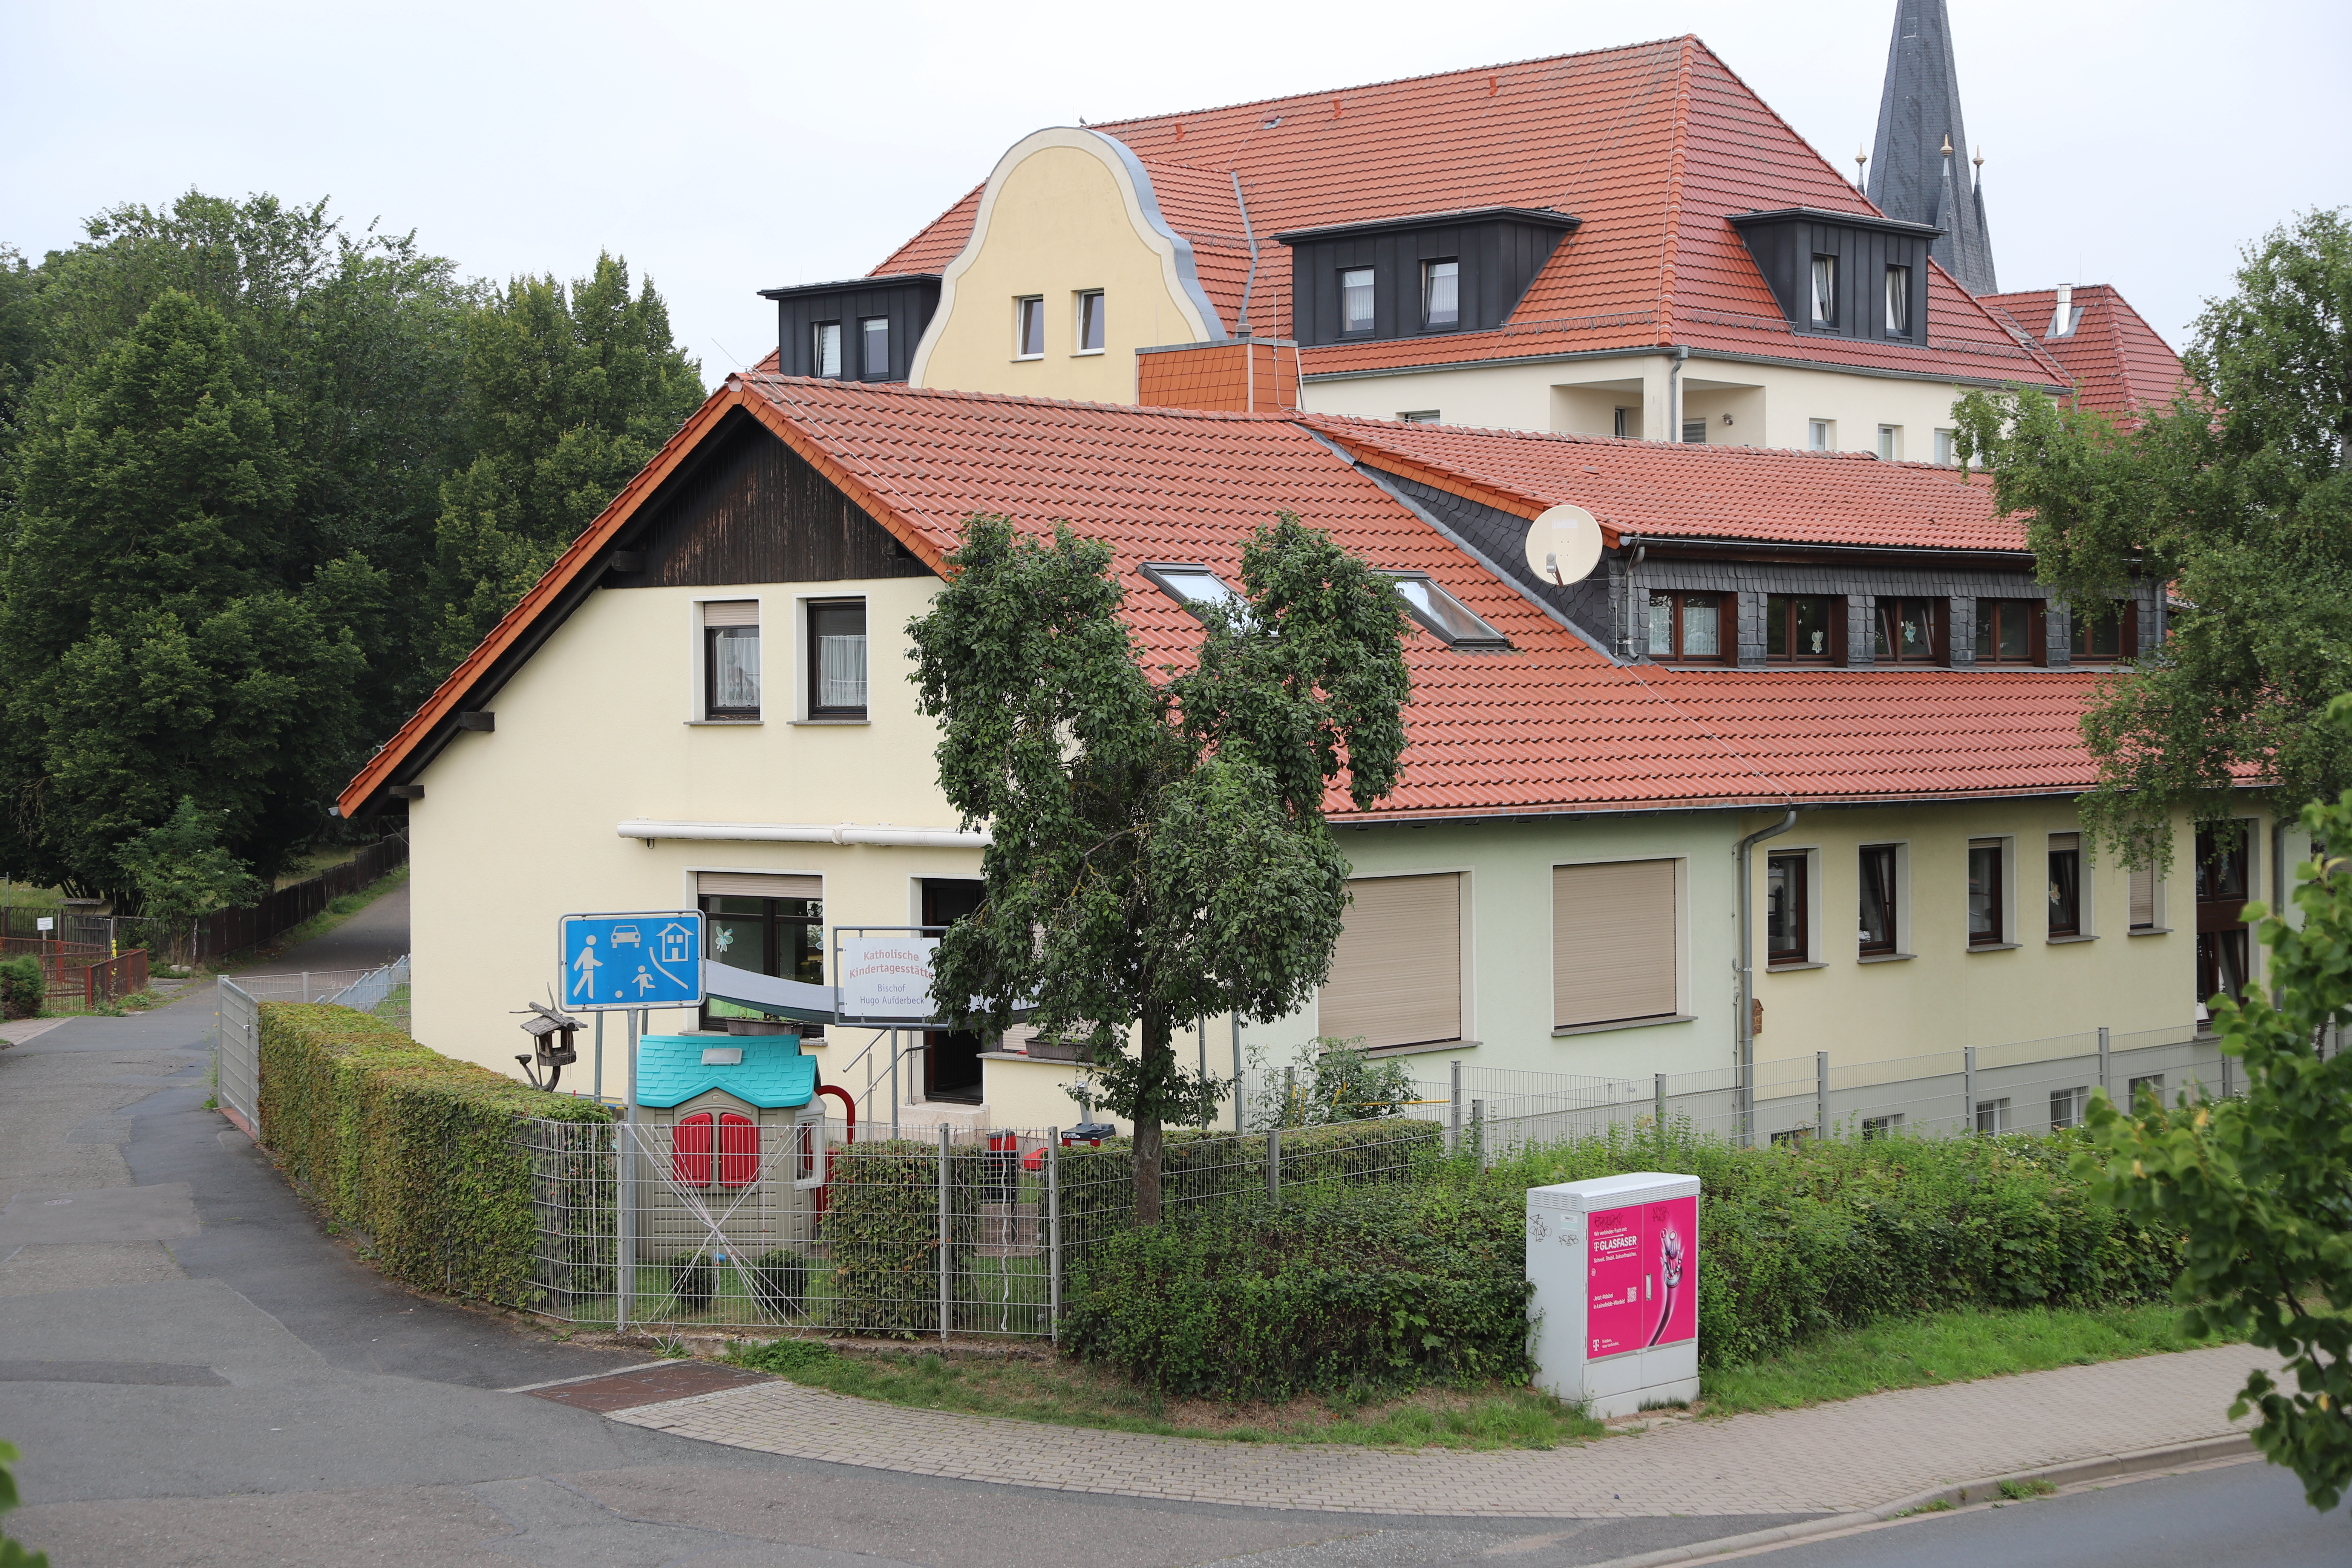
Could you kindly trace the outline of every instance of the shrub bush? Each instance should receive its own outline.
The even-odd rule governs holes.
[[[1069,1306],[1071,1347],[1171,1393],[1251,1398],[1450,1373],[1520,1376],[1525,1371],[1523,1193],[1527,1187],[1647,1169],[1700,1175],[1699,1304],[1702,1361],[1712,1366],[1758,1361],[1822,1331],[1958,1306],[2077,1305],[2162,1299],[2179,1266],[2179,1240],[2093,1204],[2067,1166],[2074,1135],[1829,1142],[1744,1150],[1684,1131],[1659,1139],[1620,1132],[1530,1151],[1481,1173],[1466,1159],[1422,1168],[1422,1180],[1404,1189],[1349,1185],[1296,1209],[1232,1208],[1206,1224],[1185,1216],[1156,1228],[1105,1234],[1082,1256]]]
[[[40,1016],[45,1008],[46,984],[39,960],[30,954],[0,961],[0,1019],[13,1020]]]
[[[1073,1350],[1173,1394],[1277,1399],[1308,1390],[1361,1389],[1439,1376],[1525,1378],[1528,1373],[1522,1199],[1492,1189],[1423,1186],[1331,1192],[1300,1203],[1234,1210],[1213,1219],[1131,1230],[1104,1240],[1081,1262],[1065,1336]]]
[[[539,1237],[530,1156],[516,1144],[517,1123],[526,1118],[580,1122],[608,1121],[610,1112],[594,1101],[541,1090],[427,1049],[381,1019],[341,1006],[272,1003],[260,1006],[259,1132],[288,1173],[338,1221],[366,1237],[385,1273],[422,1286],[512,1306],[535,1306],[534,1258]]]
[[[671,1292],[674,1300],[683,1310],[697,1311],[707,1310],[716,1294],[716,1279],[712,1259],[705,1254],[691,1258],[680,1259],[673,1264]]]
[[[2179,1268],[2179,1238],[2143,1227],[2089,1201],[2085,1185],[2066,1169],[2075,1136],[1833,1141],[1747,1150],[1670,1130],[1666,1142],[1622,1131],[1531,1152],[1500,1163],[1479,1179],[1507,1190],[1644,1169],[1685,1172],[1701,1177],[1699,1329],[1703,1362],[1714,1365],[1756,1361],[1820,1331],[1958,1306],[2075,1305],[2161,1299]]]

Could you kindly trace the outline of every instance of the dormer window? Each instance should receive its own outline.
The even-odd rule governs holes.
[[[1218,604],[1241,608],[1240,595],[1206,566],[1194,563],[1146,563],[1140,567],[1143,574],[1171,598],[1197,616],[1202,606]]]
[[[1342,331],[1349,333],[1369,333],[1375,329],[1375,269],[1367,267],[1344,269],[1340,274],[1342,313]]]
[[[1429,578],[1420,573],[1388,573],[1412,619],[1451,647],[1466,650],[1504,650],[1510,647],[1507,638]]]
[[[1723,622],[1726,595],[1720,594],[1653,591],[1648,599],[1648,653],[1654,660],[1722,662],[1727,651]]]
[[[1890,265],[1885,269],[1885,330],[1891,335],[1908,335],[1911,330],[1911,312],[1910,268]]]
[[[869,317],[861,321],[861,372],[864,378],[869,380],[887,380],[891,366],[889,321],[887,317]]]
[[[1811,321],[1817,326],[1832,326],[1836,320],[1836,257],[1817,255],[1812,258],[1811,279]]]
[[[1460,264],[1457,259],[1426,261],[1423,268],[1423,321],[1426,327],[1433,329],[1456,327],[1460,321],[1459,295]]]
[[[838,321],[814,323],[813,343],[813,375],[824,378],[839,378],[842,374],[842,325]]]

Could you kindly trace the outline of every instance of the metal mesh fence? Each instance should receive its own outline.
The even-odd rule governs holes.
[[[2094,1089],[2102,1088],[2121,1105],[2147,1090],[2171,1103],[2185,1090],[2220,1098],[2236,1092],[2235,1063],[2221,1055],[2216,1039],[2186,1026],[2126,1034],[2100,1031],[1854,1063],[1828,1053],[1757,1061],[1745,1086],[1737,1068],[1625,1079],[1538,1074],[1454,1064],[1447,1079],[1422,1079],[1423,1093],[1447,1100],[1448,1140],[1497,1156],[1526,1147],[1668,1124],[1734,1142],[1763,1142],[1816,1138],[2050,1131],[2080,1121]]]
[[[713,1331],[802,1329],[856,1334],[1054,1336],[1070,1276],[1092,1248],[1133,1222],[1133,1154],[1123,1140],[1066,1145],[1058,1131],[939,1128],[929,1137],[851,1141],[844,1122],[783,1113],[767,1121],[723,1111],[704,1121],[688,1115],[612,1125],[527,1121],[518,1134],[532,1172],[538,1237],[533,1279],[539,1311],[580,1325]],[[1355,1184],[1406,1180],[1441,1148],[1435,1122],[1391,1121],[1242,1136],[1169,1135],[1163,1153],[1163,1211],[1177,1221]]]

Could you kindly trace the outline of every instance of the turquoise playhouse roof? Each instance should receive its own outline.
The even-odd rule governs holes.
[[[720,1089],[753,1106],[772,1109],[799,1107],[811,1101],[817,1086],[816,1059],[801,1054],[798,1036],[645,1036],[638,1044],[637,1098],[641,1108],[670,1109],[712,1089]],[[728,1054],[740,1051],[740,1063],[726,1060]]]

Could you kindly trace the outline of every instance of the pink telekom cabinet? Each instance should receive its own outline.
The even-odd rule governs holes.
[[[1538,1384],[1565,1400],[1583,1402],[1596,1417],[1632,1414],[1645,1406],[1697,1398],[1697,1177],[1666,1173],[1637,1173],[1529,1189],[1527,1200],[1527,1277],[1535,1289],[1530,1303]]]

